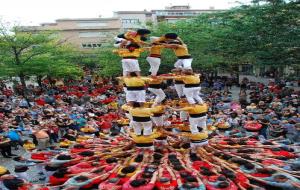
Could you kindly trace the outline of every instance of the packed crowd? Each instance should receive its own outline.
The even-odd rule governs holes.
[[[135,55],[141,48],[125,39],[134,33],[130,32],[118,36],[116,46],[120,47],[116,51],[122,58],[123,76],[116,79],[104,79],[90,75],[88,70],[83,80],[73,81],[56,81],[55,85],[45,80],[42,87],[29,86],[25,93],[21,87],[9,88],[2,84],[0,94],[0,147],[2,156],[15,163],[15,168],[0,167],[0,188],[5,190],[58,189],[108,189],[141,190],[162,189],[221,190],[250,189],[261,190],[266,189],[295,190],[300,189],[299,133],[300,129],[299,91],[271,82],[267,85],[243,80],[240,86],[239,100],[232,97],[231,87],[233,82],[225,78],[206,78],[202,76],[202,89],[200,94],[200,76],[191,70],[192,57],[188,54],[187,47],[177,35],[172,33],[153,39],[148,60],[151,66],[149,77],[140,77],[140,70]],[[160,63],[160,49],[172,48],[179,58],[172,73],[156,76]],[[142,30],[138,43],[145,43],[141,37],[150,32]],[[16,155],[14,151],[21,148],[27,151],[22,155]],[[39,176],[39,180],[35,182],[29,172]],[[137,31],[133,37],[139,36]]]

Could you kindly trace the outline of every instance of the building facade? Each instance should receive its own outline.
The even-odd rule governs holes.
[[[45,23],[38,26],[32,26],[22,27],[23,31],[28,31],[32,32],[37,31],[53,30],[57,31],[62,38],[80,50],[86,50],[98,48],[110,45],[113,41],[113,37],[122,32],[129,30],[134,30],[140,28],[144,28],[150,25],[154,25],[160,22],[166,21],[167,22],[174,23],[180,20],[193,17],[203,13],[209,13],[224,10],[217,10],[212,8],[205,10],[195,9],[191,9],[190,6],[171,6],[161,10],[143,11],[120,11],[114,12],[114,16],[111,18],[90,18],[68,19],[59,19],[54,23]]]
[[[184,6],[175,6],[165,7],[165,9],[159,10],[153,10],[151,11],[154,16],[155,14],[155,18],[156,22],[160,22],[165,21],[170,23],[174,23],[183,19],[186,19],[197,16],[197,15],[205,13],[211,13],[216,12],[223,11],[225,10],[215,9],[213,8],[215,7],[211,7],[208,9],[191,9],[191,7],[187,5],[182,5]]]
[[[111,44],[113,37],[119,33],[121,27],[120,18],[86,18],[84,19],[59,19],[54,23],[44,23],[39,26],[27,27],[23,27],[23,31],[39,31],[52,30],[57,31],[62,38],[71,44],[76,48],[82,49],[82,50],[86,49],[90,49],[99,48]]]

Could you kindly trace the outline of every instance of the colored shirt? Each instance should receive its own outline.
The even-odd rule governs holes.
[[[143,42],[141,39],[141,36],[136,33],[138,32],[134,31],[127,31],[124,35],[125,39],[126,39],[139,44]]]
[[[206,113],[208,110],[207,104],[203,104],[201,105],[195,104],[197,105],[189,106],[185,107],[180,110],[185,111],[186,111],[190,114],[195,114]]]
[[[126,86],[129,87],[144,87],[145,85],[145,80],[140,77],[124,77],[123,80]]]
[[[129,49],[121,49],[115,50],[112,52],[118,53],[119,56],[123,58],[129,57],[133,57],[137,58],[140,57],[140,54],[145,51],[144,49],[140,48],[139,49],[135,49],[132,51],[127,50]]]
[[[187,46],[184,44],[183,45],[179,45],[175,48],[173,50],[175,54],[177,57],[186,56],[190,56],[190,54],[189,54]]]
[[[7,135],[8,138],[12,141],[19,141],[20,140],[20,136],[16,131],[12,130],[10,130]]]
[[[179,80],[181,79],[184,83],[185,84],[200,84],[200,78],[198,74],[193,74],[195,75],[185,75],[176,77],[175,80]]]
[[[162,45],[152,45],[150,49],[150,56],[152,54],[157,55],[161,55],[162,49],[165,47]]]

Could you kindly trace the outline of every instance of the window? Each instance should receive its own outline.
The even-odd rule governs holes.
[[[107,23],[106,22],[96,21],[87,21],[85,22],[77,22],[77,25],[80,27],[100,27],[107,26]]]
[[[85,49],[92,48],[100,48],[102,44],[98,43],[85,43],[81,44],[81,47]]]
[[[139,19],[122,19],[122,21],[121,22],[125,24],[138,24],[139,23]]]
[[[107,37],[108,33],[109,32],[79,32],[79,36],[80,38],[91,37]]]

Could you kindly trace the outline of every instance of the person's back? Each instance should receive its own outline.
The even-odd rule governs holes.
[[[10,140],[13,141],[19,141],[20,139],[20,135],[14,130],[9,130],[7,135]]]

